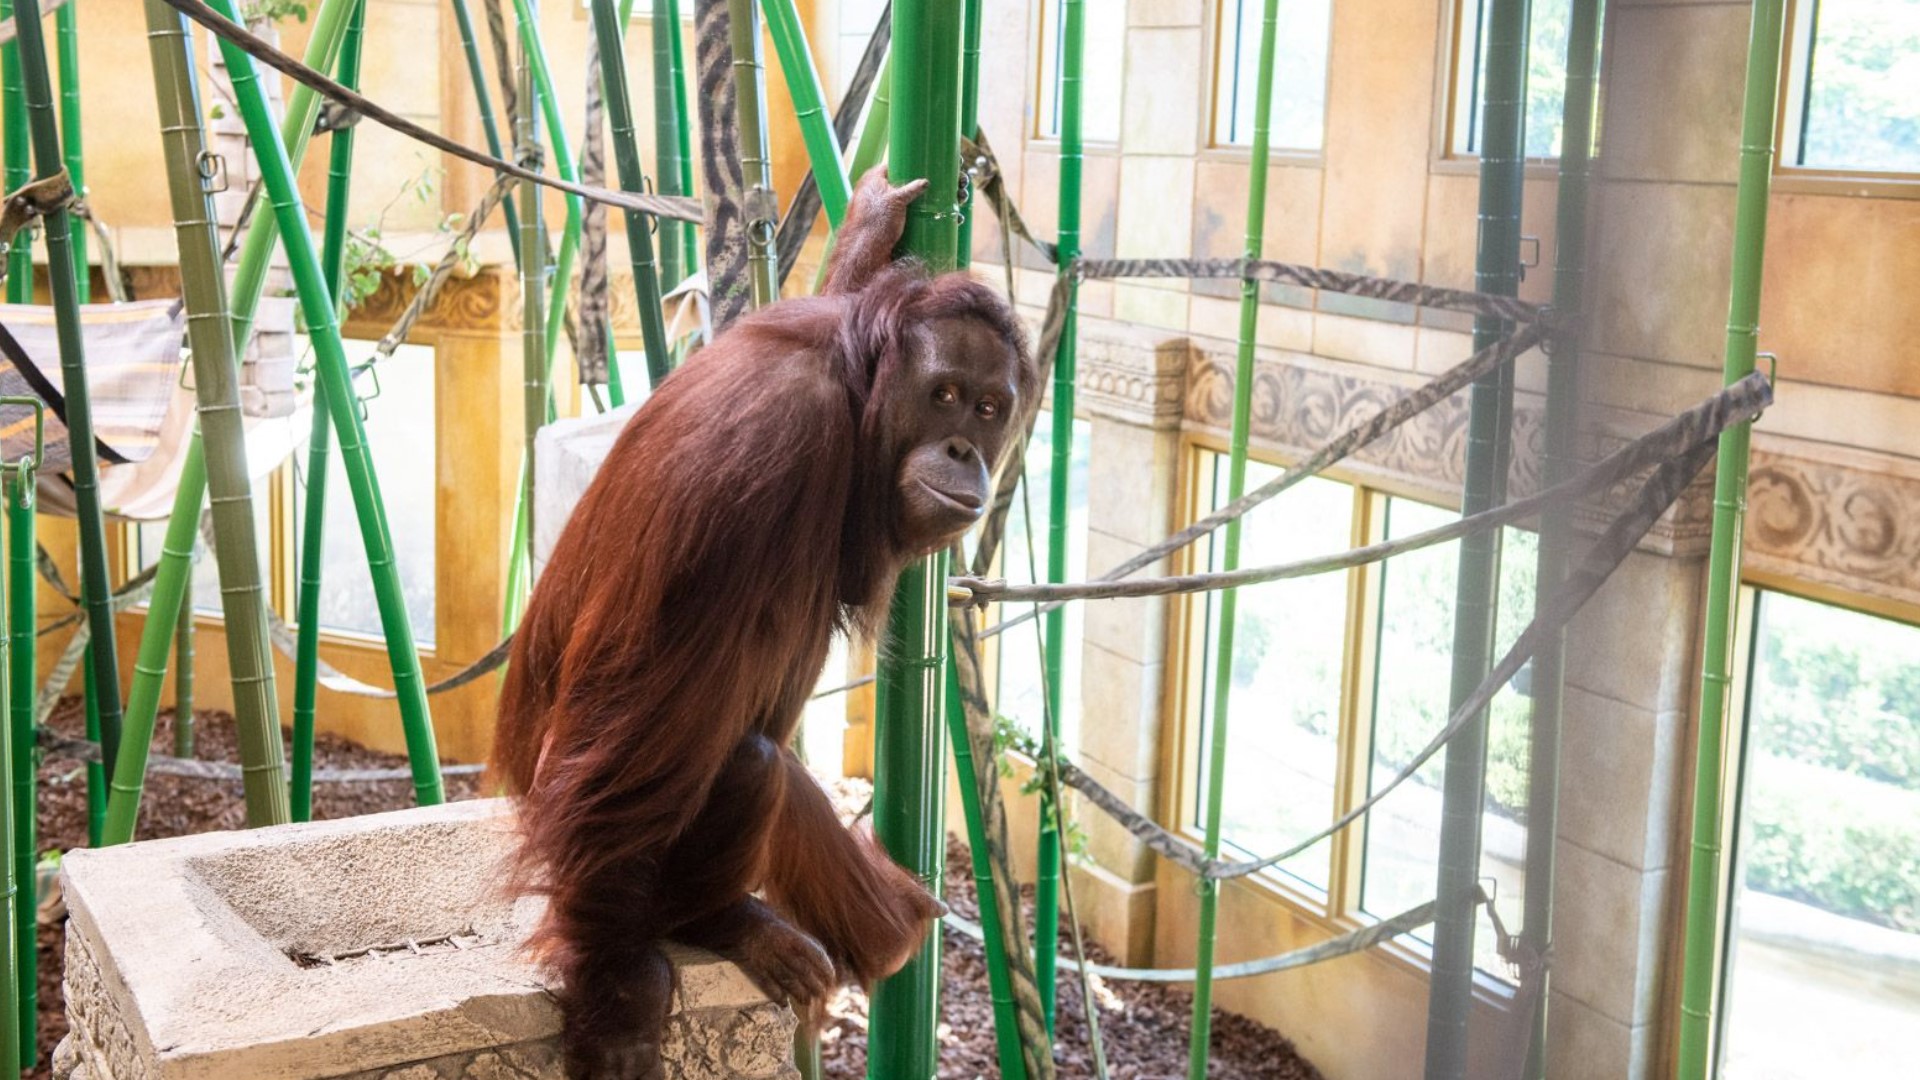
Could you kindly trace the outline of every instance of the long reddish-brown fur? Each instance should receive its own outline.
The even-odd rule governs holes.
[[[560,991],[572,1039],[648,1021],[623,1011],[665,1012],[660,938],[723,932],[710,924],[750,914],[752,889],[823,946],[841,977],[866,982],[891,972],[921,940],[931,909],[922,887],[867,840],[842,829],[822,789],[786,749],[837,629],[874,627],[899,569],[915,555],[896,535],[893,473],[902,449],[882,422],[882,405],[915,333],[937,318],[981,318],[1015,347],[1023,382],[1031,377],[1011,311],[984,286],[958,274],[933,279],[911,266],[885,266],[886,248],[851,230],[854,242],[834,260],[829,296],[784,301],[738,322],[667,379],[627,425],[561,536],[526,610],[501,697],[493,770],[519,802],[525,883],[550,899],[534,944],[548,969],[577,992]]]

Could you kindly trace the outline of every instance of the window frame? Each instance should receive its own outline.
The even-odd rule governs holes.
[[[1027,145],[1058,153],[1062,137],[1046,130],[1043,117],[1046,105],[1058,101],[1046,79],[1047,66],[1041,48],[1047,33],[1046,20],[1049,14],[1060,10],[1061,0],[1040,0],[1029,7],[1029,25],[1032,47],[1028,65],[1030,82],[1030,107],[1026,125]],[[1119,132],[1111,139],[1090,138],[1082,131],[1082,155],[1117,157],[1121,150],[1125,125],[1123,101]],[[1121,31],[1122,88],[1125,83],[1126,26]]]
[[[1433,144],[1430,159],[1430,173],[1479,176],[1481,158],[1477,152],[1456,151],[1454,138],[1457,127],[1460,81],[1458,76],[1464,19],[1468,4],[1478,5],[1476,0],[1447,0],[1443,8],[1444,32],[1438,35],[1433,124]],[[1525,179],[1558,179],[1560,157],[1529,156],[1524,157],[1523,172]],[[1603,54],[1601,61],[1603,67],[1602,82],[1607,58]]]
[[[1169,604],[1166,752],[1170,755],[1163,792],[1163,827],[1197,844],[1204,838],[1190,811],[1201,788],[1202,750],[1199,704],[1211,671],[1206,661],[1207,615],[1193,593]],[[1372,759],[1374,674],[1377,665],[1382,574],[1376,562],[1347,570],[1347,615],[1343,629],[1340,725],[1335,741],[1335,803],[1330,817],[1364,800]],[[1274,867],[1238,880],[1241,884],[1330,935],[1379,924],[1380,918],[1361,909],[1368,817],[1364,816],[1330,838],[1328,888],[1325,893]],[[1366,471],[1333,468],[1321,475],[1353,488],[1352,545],[1376,543],[1384,536],[1386,499],[1398,497],[1458,511],[1459,496],[1397,483]],[[1212,489],[1206,474],[1208,454],[1228,454],[1229,438],[1215,432],[1186,430],[1180,436],[1175,505],[1183,523],[1199,520]],[[1517,984],[1475,966],[1473,983],[1476,1002],[1504,1007],[1517,999]],[[1374,950],[1424,977],[1431,969],[1431,952],[1426,946],[1395,937]],[[1169,574],[1193,573],[1201,569],[1205,556],[1196,542],[1171,556]],[[1264,448],[1251,449],[1247,460],[1285,468],[1295,463],[1289,455]]]
[[[1207,7],[1209,13],[1202,25],[1203,92],[1199,96],[1199,160],[1245,162],[1251,159],[1251,146],[1218,141],[1216,121],[1219,114],[1218,73],[1223,56],[1226,37],[1223,31],[1227,0],[1209,0]],[[1326,142],[1332,126],[1327,122],[1330,101],[1324,99],[1321,147],[1315,150],[1270,146],[1269,167],[1323,168],[1326,160]],[[1327,59],[1325,74],[1326,99],[1331,97],[1333,27],[1330,20],[1326,47]]]
[[[1790,164],[1789,145],[1804,132],[1805,84],[1807,57],[1813,48],[1810,12],[1817,5],[1816,0],[1786,0],[1783,43],[1776,106],[1772,187],[1779,192],[1851,197],[1920,199],[1920,171],[1850,169]]]

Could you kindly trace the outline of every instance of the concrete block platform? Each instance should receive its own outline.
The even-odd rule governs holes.
[[[514,842],[511,812],[503,800],[485,800],[262,830],[206,834],[68,854],[62,869],[67,909],[65,996],[71,1031],[54,1055],[59,1080],[308,1080],[561,1080],[557,1046],[560,1014],[520,946],[539,915],[541,900],[505,896],[503,859]],[[734,965],[697,950],[678,949],[676,998],[665,1046],[668,1076],[688,1080],[791,1080],[792,1012],[762,995]]]

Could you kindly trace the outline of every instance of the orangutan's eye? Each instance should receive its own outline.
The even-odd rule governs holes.
[[[957,404],[959,400],[959,394],[957,388],[950,384],[940,386],[934,393],[934,399],[938,404],[948,406]]]
[[[990,420],[994,419],[999,413],[998,405],[990,399],[983,399],[975,407],[976,414],[983,419]]]

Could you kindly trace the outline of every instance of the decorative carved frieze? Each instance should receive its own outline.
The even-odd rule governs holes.
[[[1255,364],[1250,437],[1256,446],[1293,459],[1307,456],[1351,427],[1376,415],[1422,380],[1417,376],[1377,375],[1304,357],[1301,361],[1262,359]],[[1467,434],[1468,393],[1464,390],[1356,452],[1343,465],[1347,472],[1406,488],[1457,497],[1462,485]],[[1184,416],[1187,425],[1224,435],[1230,430],[1234,392],[1233,357],[1195,348],[1187,381]],[[1711,471],[1696,479],[1643,540],[1641,548],[1670,556],[1694,556],[1706,551],[1711,525]],[[1539,398],[1524,394],[1515,402],[1509,492],[1515,498],[1539,492],[1544,448],[1544,417]],[[1639,487],[1637,479],[1584,502],[1576,511],[1576,526],[1589,535],[1604,530]],[[1580,450],[1582,460],[1597,461],[1629,441],[1625,434],[1583,431]]]
[[[1081,407],[1096,415],[1154,429],[1170,430],[1180,427],[1184,386],[1192,348],[1185,338],[1156,342],[1110,338],[1095,334],[1082,333],[1077,358],[1077,388]]]
[[[1750,470],[1744,549],[1748,567],[1907,604],[1920,604],[1920,471],[1909,463],[1854,452],[1828,453],[1795,445],[1790,453],[1774,447],[1755,447]]]

